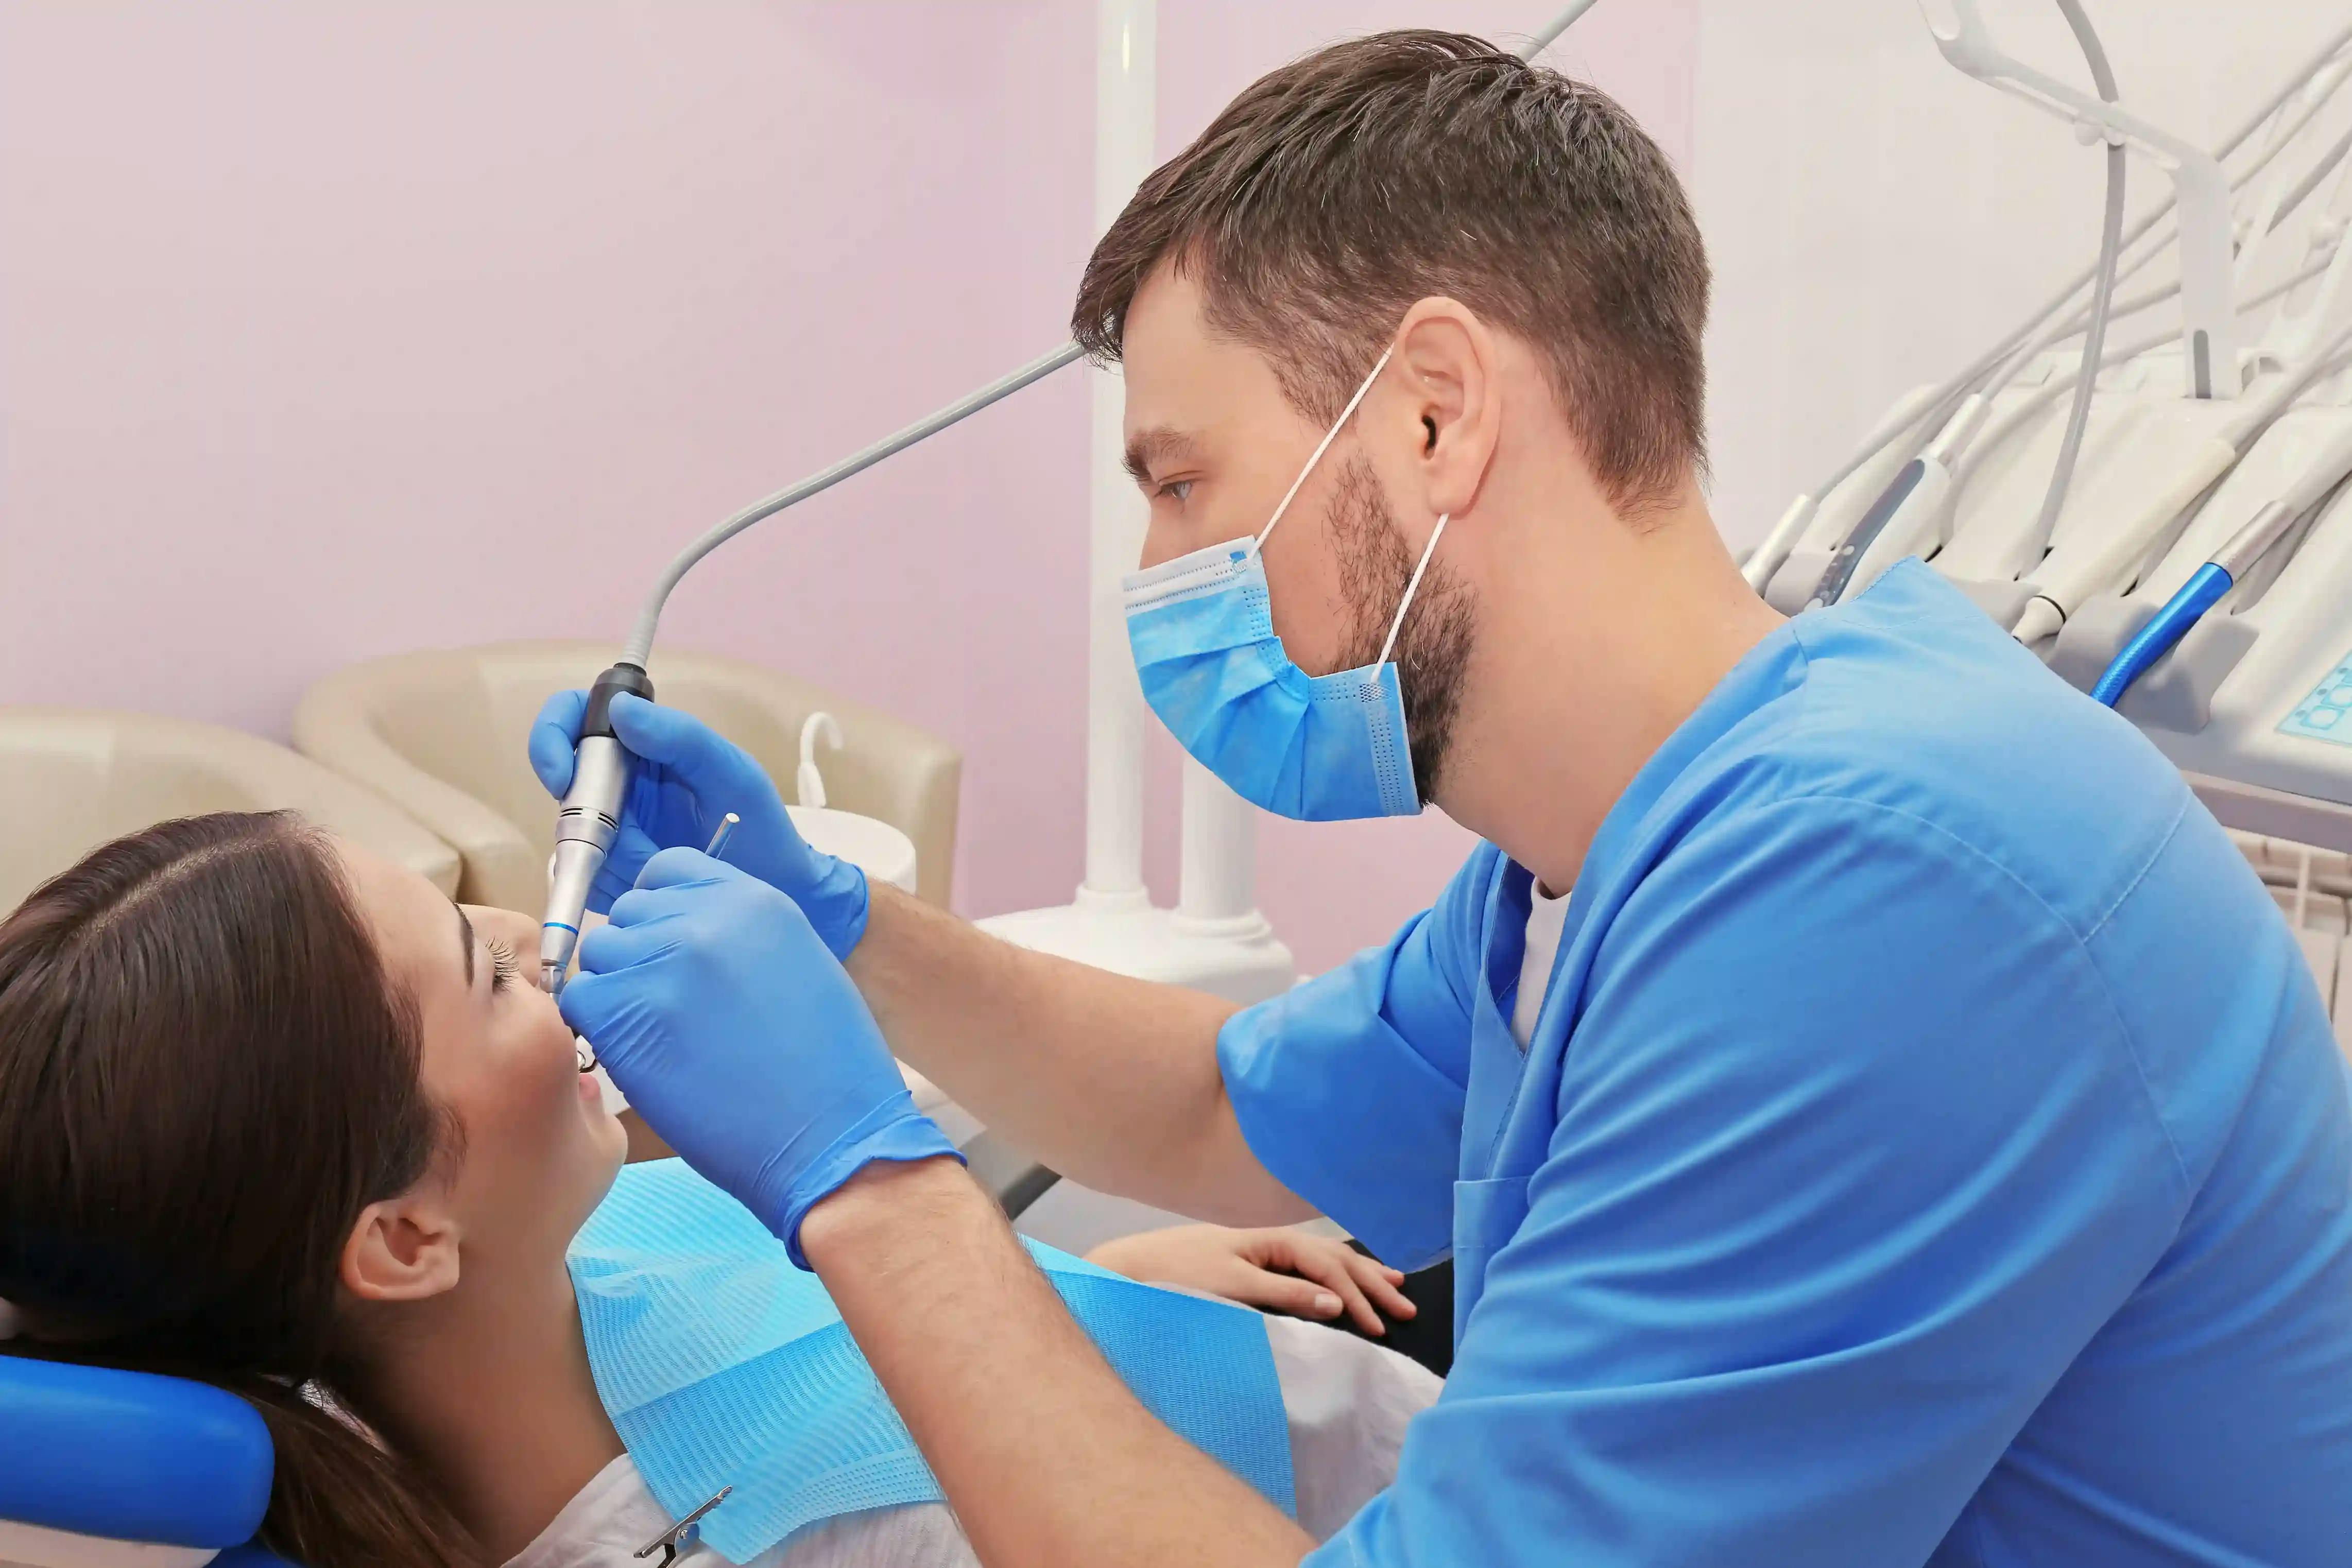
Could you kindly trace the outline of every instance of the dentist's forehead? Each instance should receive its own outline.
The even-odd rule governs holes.
[[[1128,466],[1167,467],[1224,450],[1231,435],[1260,429],[1269,421],[1293,415],[1273,365],[1258,349],[1210,329],[1202,317],[1201,290],[1189,278],[1163,267],[1139,291],[1124,324],[1121,367],[1125,384],[1124,428]]]

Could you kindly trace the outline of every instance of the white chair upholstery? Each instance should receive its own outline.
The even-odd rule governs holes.
[[[530,771],[525,750],[529,727],[548,694],[587,685],[614,658],[614,646],[587,642],[522,642],[398,655],[351,666],[313,685],[298,707],[292,738],[304,754],[381,793],[456,847],[464,862],[460,896],[471,902],[536,911],[545,897],[545,865],[552,848],[554,807]],[[655,655],[651,671],[659,699],[699,716],[755,756],[790,800],[802,722],[820,708],[837,717],[845,745],[818,757],[830,806],[889,822],[917,846],[919,896],[946,905],[953,862],[961,757],[948,743],[897,718],[746,661],[667,648]]]
[[[14,909],[34,888],[102,842],[168,818],[216,811],[288,809],[422,873],[448,894],[458,888],[459,859],[453,848],[367,789],[278,745],[226,727],[135,713],[0,706],[0,913]]]

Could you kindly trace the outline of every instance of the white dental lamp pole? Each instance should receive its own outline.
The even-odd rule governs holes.
[[[1087,876],[1077,901],[1107,907],[1137,907],[1148,901],[1141,876],[1143,750],[1147,716],[1127,635],[1119,584],[1139,560],[1148,511],[1123,464],[1123,389],[1112,374],[1097,370],[1092,388],[1090,692]],[[1174,925],[1188,936],[1263,943],[1272,933],[1254,904],[1255,810],[1189,755],[1181,763],[1180,891]],[[1099,0],[1095,231],[1107,230],[1156,163],[1156,0]]]
[[[1175,911],[1151,904],[1142,877],[1144,752],[1148,717],[1126,631],[1119,580],[1138,565],[1149,510],[1123,465],[1123,390],[1116,371],[1091,371],[1088,720],[1085,873],[1072,904],[986,918],[982,927],[1010,941],[1124,973],[1202,988],[1245,1004],[1281,993],[1296,977],[1295,961],[1253,904],[1255,810],[1188,757],[1184,762],[1180,899]],[[1107,229],[1155,164],[1155,0],[1097,0],[1096,231]]]
[[[1148,904],[1142,868],[1146,707],[1130,653],[1121,604],[1120,579],[1136,567],[1144,534],[1147,507],[1122,464],[1122,387],[1117,371],[1099,367],[1088,370],[1091,407],[1087,747],[1085,874],[1076,903],[1107,912],[1141,909]],[[1097,130],[1094,201],[1095,233],[1099,236],[1118,216],[1154,163],[1156,0],[1100,0],[1097,8]]]

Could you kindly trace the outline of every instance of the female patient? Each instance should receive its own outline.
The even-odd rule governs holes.
[[[99,849],[0,923],[0,1291],[19,1321],[10,1352],[180,1374],[233,1389],[264,1411],[278,1456],[264,1542],[307,1566],[620,1563],[669,1522],[639,1479],[596,1396],[564,1259],[567,1244],[609,1187],[624,1155],[623,1129],[603,1111],[552,1001],[527,980],[495,914],[472,921],[422,879],[285,815],[218,815],[165,823]],[[1392,1473],[1405,1420],[1436,1396],[1437,1381],[1401,1357],[1319,1325],[1267,1320],[1290,1422],[1301,1522],[1321,1536]],[[762,1568],[971,1563],[946,1509],[928,1504],[849,1515],[803,1532],[767,1555]]]

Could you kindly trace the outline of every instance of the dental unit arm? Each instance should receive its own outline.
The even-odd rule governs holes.
[[[1947,28],[1922,0],[1932,37],[1948,62],[1969,76],[2074,122],[2085,140],[2117,141],[2154,158],[2174,181],[2186,360],[2189,397],[2230,399],[2238,396],[2239,333],[2232,293],[2231,185],[2217,157],[2110,103],[2047,75],[2000,50],[1973,0],[1941,0],[1952,20]]]
[[[611,849],[631,781],[634,761],[609,728],[610,699],[622,692],[649,699],[654,695],[646,664],[667,599],[683,576],[714,549],[754,524],[803,501],[937,434],[1082,357],[1082,349],[1073,340],[806,479],[752,504],[696,539],[672,559],[645,601],[621,658],[597,677],[583,720],[572,779],[559,808],[556,852],[551,862],[549,898],[543,921],[541,957],[543,982],[551,994],[559,994],[574,955],[593,883]],[[1596,4],[1598,0],[1573,0],[1517,51],[1522,59],[1533,59]]]
[[[1901,467],[1943,428],[1971,392],[1991,397],[2047,345],[2084,327],[2096,314],[2090,305],[2107,269],[2105,255],[2082,269],[1970,362],[1942,382],[1906,392],[1840,467],[1795,500],[1742,566],[1748,583],[1790,613],[1802,606],[1832,553],[1870,507],[1856,496],[1841,507],[1840,488],[1864,471],[1881,467],[1885,476],[1866,493],[1879,498]],[[2231,193],[2256,178],[2325,105],[2326,94],[2304,90],[2351,66],[2352,24],[2329,36],[2284,84],[2253,109],[2212,149],[2211,160],[2221,165],[2270,128],[2252,163],[2223,182]],[[2178,184],[2166,197],[2122,232],[2117,277],[2129,277],[2179,246]],[[2000,446],[2021,422],[2038,413],[2038,405],[2003,412],[1976,440],[1956,478],[1964,489],[1981,454]],[[1967,27],[1939,26],[1933,12],[1921,5],[1932,29],[1958,35],[1960,68],[1999,58],[1972,12]],[[2342,154],[2330,154],[2278,203],[2279,218],[2297,206]],[[2114,316],[2131,314],[2181,295],[2179,279],[2113,307]],[[2236,305],[2248,309],[2284,290],[2275,285]],[[2103,367],[2129,356],[2109,348],[2099,356]],[[2025,568],[2022,561],[2004,575],[2014,577]],[[1786,565],[1792,580],[1778,582]]]

